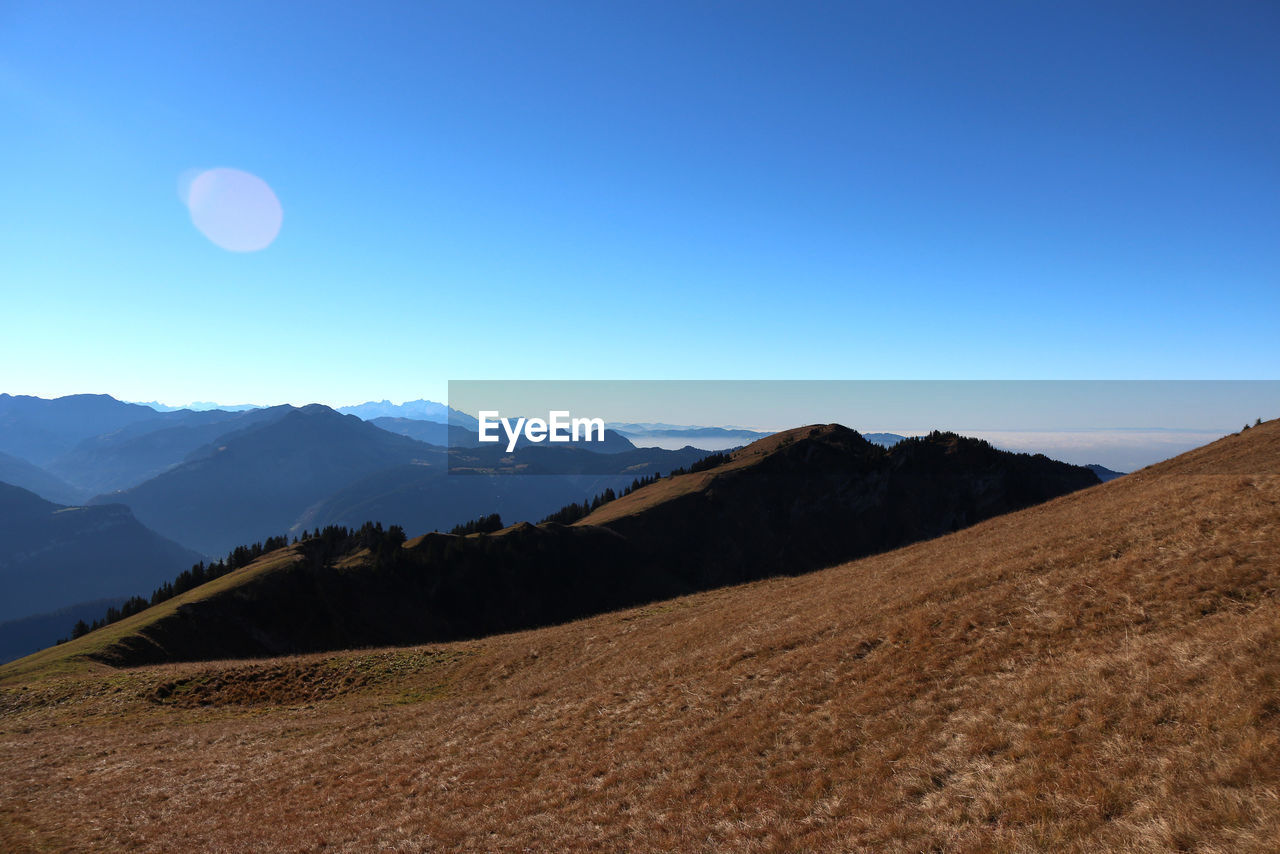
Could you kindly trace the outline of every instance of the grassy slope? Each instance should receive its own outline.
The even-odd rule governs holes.
[[[20,683],[27,680],[65,674],[108,671],[112,669],[93,660],[119,639],[141,632],[145,633],[147,626],[175,612],[182,605],[230,590],[250,578],[291,565],[295,558],[293,548],[285,548],[266,555],[249,565],[125,619],[83,636],[46,649],[0,667],[0,685]]]
[[[418,550],[427,536],[408,542],[406,560],[421,564],[391,590],[386,573],[357,579],[362,560],[351,557],[342,564],[355,570],[346,581],[328,573],[322,585],[302,570],[265,579],[261,571],[239,573],[66,646],[0,669],[0,682],[50,668],[59,671],[96,661],[119,666],[222,657],[247,657],[375,645],[435,642],[561,622],[598,612],[771,575],[781,566],[803,572],[946,530],[947,525],[891,518],[881,527],[870,514],[846,531],[847,505],[825,506],[805,516],[804,543],[783,546],[784,536],[769,532],[776,517],[796,512],[796,506],[767,506],[771,493],[794,494],[800,507],[807,501],[825,505],[836,486],[821,484],[818,473],[837,474],[865,452],[884,453],[838,425],[801,427],[759,440],[713,470],[663,479],[601,508],[569,537],[532,531],[528,524],[513,525],[484,540],[493,545],[506,538],[517,555],[465,569],[467,558],[454,555],[452,575],[440,575],[438,549]],[[629,554],[612,531],[607,538],[588,539],[598,522],[632,524],[621,532],[653,547],[656,555]],[[466,592],[494,584],[487,606],[474,606]],[[927,496],[903,494],[894,499],[903,507],[928,504]],[[705,490],[719,490],[719,506],[705,505]],[[747,468],[760,476],[745,484],[740,477]],[[822,454],[834,452],[838,459],[825,469]],[[547,578],[543,585],[519,586],[529,578]],[[433,585],[417,583],[435,574],[442,579]],[[722,501],[727,495],[743,499],[738,506]],[[178,614],[179,607],[193,603],[199,606]],[[986,516],[1006,507],[979,511]],[[640,572],[633,562],[647,561]]]
[[[531,850],[1271,851],[1280,833],[1280,446],[1280,422],[1272,422],[1166,464],[938,539],[814,574],[725,589],[557,627],[441,647],[315,656],[249,663],[171,665],[110,673],[66,672],[0,688],[0,848],[295,850]]]

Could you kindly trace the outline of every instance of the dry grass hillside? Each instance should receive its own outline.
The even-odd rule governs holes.
[[[1280,422],[1270,422],[1165,464],[946,536],[812,574],[729,588],[550,628],[458,644],[224,663],[0,672],[0,850],[258,851],[1150,851],[1271,852],[1280,834]]]
[[[869,443],[856,432],[835,424],[800,428],[742,449],[733,460],[706,471],[666,477],[613,502],[632,509],[610,517],[605,525],[517,524],[485,536],[429,534],[404,543],[378,527],[324,531],[125,620],[18,662],[0,673],[73,667],[85,657],[115,666],[292,655],[357,648],[449,642],[547,626],[720,587],[815,570],[927,539],[1099,483],[1093,471],[1038,457],[1000,452],[983,441],[941,433],[901,442],[891,451]]]

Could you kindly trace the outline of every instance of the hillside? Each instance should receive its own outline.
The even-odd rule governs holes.
[[[377,645],[452,640],[556,623],[622,607],[773,575],[796,573],[938,535],[1005,511],[1098,483],[1089,471],[1040,458],[998,451],[983,442],[940,433],[886,450],[837,425],[793,430],[758,441],[716,468],[663,479],[606,505],[572,527],[521,523],[489,536],[427,535],[401,546],[376,536],[329,535],[294,546],[294,562],[269,574],[248,573],[216,595],[197,591],[92,655],[99,660],[125,665],[164,661],[258,656]],[[464,495],[467,486],[540,483],[541,477],[447,475],[451,494]],[[565,449],[526,451],[528,458],[573,456],[583,465],[624,457]],[[62,653],[74,654],[81,646],[71,643]],[[636,455],[674,453],[636,450]]]
[[[49,502],[26,490],[0,482],[0,587],[6,594],[0,602],[0,622],[51,611],[90,600],[126,597],[150,589],[188,567],[200,557],[142,525],[125,506],[68,507]]]
[[[1280,422],[1270,422],[1167,463],[930,541],[808,575],[757,582],[550,628],[449,645],[115,671],[101,664],[71,675],[20,676],[14,664],[0,671],[0,840],[9,848],[160,851],[174,848],[515,851],[1142,851],[1271,852],[1280,833],[1280,616],[1274,601],[1280,574]]]
[[[90,496],[85,492],[63,481],[51,473],[20,458],[0,452],[0,481],[32,492],[49,501],[66,505],[77,504]]]

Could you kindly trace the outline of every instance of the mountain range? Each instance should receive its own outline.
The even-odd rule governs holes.
[[[940,433],[904,441],[887,450],[838,425],[821,425],[776,434],[729,455],[707,468],[660,479],[607,503],[571,526],[522,522],[490,535],[426,534],[403,544],[378,532],[324,532],[219,580],[217,590],[180,598],[112,628],[120,636],[93,654],[112,663],[132,665],[162,660],[294,653],[312,650],[473,637],[558,622],[637,603],[782,574],[795,574],[957,530],[993,516],[1099,483],[1092,471],[1043,458],[998,451],[983,441]]]
[[[34,617],[19,627],[0,625],[0,647],[15,631],[25,639],[15,648],[27,651],[66,635],[80,613],[71,611],[85,601],[143,595],[200,559],[219,558],[241,544],[331,524],[358,525],[371,517],[418,530],[444,529],[497,511],[512,519],[540,519],[568,503],[579,502],[606,489],[621,490],[638,475],[688,465],[704,454],[698,450],[642,452],[611,430],[604,444],[578,444],[548,458],[533,451],[531,467],[523,449],[509,459],[496,449],[467,456],[469,470],[484,469],[483,476],[449,477],[449,444],[462,448],[479,444],[465,426],[406,419],[361,420],[321,406],[161,412],[96,394],[50,400],[8,396],[0,398],[0,443],[44,461],[43,467],[12,453],[0,452],[0,484],[21,488],[56,508],[59,524],[30,526],[0,545],[0,561],[23,577],[0,620]],[[142,557],[136,575],[121,577],[101,561],[119,562],[126,531]],[[20,513],[12,496],[2,522],[21,527],[32,514]],[[107,530],[100,554],[88,544],[95,529]],[[30,558],[37,553],[57,562],[58,573]],[[517,471],[544,472],[545,476],[511,477]],[[544,463],[553,458],[560,472]]]
[[[242,543],[334,523],[356,524],[369,518],[419,529],[446,529],[477,516],[499,511],[511,518],[540,518],[567,502],[590,497],[592,489],[626,485],[637,473],[678,468],[703,455],[699,450],[638,452],[618,436],[628,453],[594,453],[575,447],[550,449],[528,448],[509,456],[502,447],[451,450],[419,441],[319,405],[311,405],[228,435],[190,453],[182,463],[137,486],[95,499],[91,503],[110,501],[130,506],[144,524],[206,554],[219,555]],[[488,477],[450,476],[450,453],[467,462],[468,469],[492,475]]]
[[[91,496],[124,490],[162,474],[185,461],[191,454],[220,437],[270,422],[284,415],[291,407],[282,406],[233,412],[219,410],[197,411],[180,410],[161,414],[160,418],[136,422],[112,432],[84,439],[45,465],[48,470]]]
[[[563,507],[609,491],[620,494],[637,478],[689,467],[707,453],[693,446],[641,449],[617,430],[607,430],[605,443],[579,443],[569,446],[523,446],[512,456],[499,446],[481,446],[465,419],[443,405],[420,400],[397,405],[385,402],[355,407],[367,420],[322,406],[160,411],[100,395],[79,395],[51,400],[0,394],[0,448],[0,481],[28,490],[64,508],[58,519],[98,524],[112,514],[118,528],[172,546],[166,557],[124,585],[96,575],[101,569],[75,525],[36,527],[48,540],[37,544],[28,537],[22,550],[61,556],[63,574],[29,578],[30,594],[2,619],[36,616],[96,600],[148,594],[154,586],[201,559],[221,558],[234,547],[285,534],[296,536],[330,525],[356,527],[371,519],[419,533],[441,530],[497,512],[506,522],[536,522]],[[871,434],[863,438],[887,446],[902,440],[894,434]],[[703,429],[651,424],[629,427],[654,430]],[[45,643],[66,634],[67,625],[44,636]],[[17,548],[2,547],[0,553],[16,561]],[[387,410],[421,417],[377,415]],[[423,419],[452,417],[456,424]],[[710,427],[706,435],[733,432]]]
[[[444,404],[423,399],[405,401],[401,404],[394,404],[387,400],[366,402],[356,405],[338,407],[337,412],[354,415],[364,420],[372,420],[382,418],[397,418],[457,425],[474,429],[477,425],[476,419]]]
[[[111,432],[136,423],[161,419],[163,415],[145,406],[123,403],[107,395],[80,394],[51,399],[0,393],[0,451],[43,467],[85,439]]]

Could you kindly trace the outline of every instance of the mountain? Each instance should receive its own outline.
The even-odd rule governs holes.
[[[71,449],[82,440],[144,421],[158,419],[160,414],[146,406],[123,403],[107,395],[80,394],[51,399],[0,394],[0,451],[22,458],[39,466],[43,466]]]
[[[328,648],[472,637],[566,620],[639,602],[786,573],[793,574],[950,532],[990,517],[1098,483],[1091,471],[1044,458],[998,451],[983,441],[936,433],[883,449],[838,424],[777,433],[738,451],[718,466],[661,480],[607,504],[572,527],[520,523],[492,536],[425,535],[400,548],[376,537],[328,537],[301,543],[270,573],[245,572],[221,594],[184,602],[145,629],[145,637],[124,638],[102,654],[111,661],[134,664],[176,656],[205,658],[288,653]],[[540,463],[563,472],[568,459],[587,469],[624,456],[591,454],[574,449],[538,448],[517,465],[536,472]],[[487,480],[482,475],[447,474],[452,490]],[[539,478],[506,476],[513,489]],[[494,463],[480,456],[477,471],[489,471]]]
[[[623,435],[612,429],[605,429],[603,435],[603,441],[592,440],[590,441],[582,440],[566,443],[572,447],[578,447],[588,451],[606,454],[616,454],[636,450],[637,446]]]
[[[209,555],[222,555],[237,545],[287,532],[310,505],[339,489],[382,469],[434,457],[443,463],[440,450],[381,429],[354,416],[339,414],[326,407],[312,404],[222,437],[189,455],[184,462],[137,486],[94,499],[92,503],[115,502],[125,504],[148,526]]]
[[[739,428],[705,427],[657,427],[646,429],[637,429],[636,425],[629,425],[629,429],[619,428],[619,432],[629,436],[637,436],[697,438],[723,438],[744,439],[752,441],[771,434],[765,432],[748,430]]]
[[[47,497],[74,502],[96,494],[127,488],[150,478],[183,460],[188,454],[225,433],[276,418],[293,407],[250,408],[243,411],[172,409],[157,411],[145,405],[120,402],[107,395],[75,395],[53,399],[0,394],[0,451],[34,464],[71,487],[70,492],[46,479],[31,481],[32,474],[7,470],[12,479],[58,492]]]
[[[1003,452],[980,440],[936,432],[885,448],[840,425],[823,425],[778,433],[734,452],[729,463],[707,471],[664,481],[611,502],[576,524],[606,526],[638,545],[646,560],[680,576],[688,590],[739,582],[782,572],[806,571],[956,530],[1099,482],[1089,470],[1036,456]]]
[[[1097,475],[1100,481],[1105,482],[1115,479],[1124,475],[1126,473],[1114,471],[1099,464],[1088,464],[1086,467]]]
[[[697,450],[637,452],[624,438],[606,431],[608,453],[586,452],[587,444],[520,448],[513,456],[497,445],[457,451],[466,471],[493,477],[451,477],[447,449],[400,434],[445,440],[450,432],[459,442],[467,436],[463,427],[400,419],[367,422],[315,404],[301,409],[278,407],[239,413],[186,413],[176,426],[135,435],[130,428],[86,441],[59,463],[85,477],[139,477],[149,465],[155,476],[121,490],[100,495],[89,503],[113,502],[128,505],[144,524],[207,555],[221,555],[240,544],[333,523],[358,524],[372,517],[388,523],[443,529],[495,511],[511,518],[541,518],[571,501],[581,501],[609,487],[622,489],[638,475],[688,465],[705,454]],[[515,472],[553,477],[509,477]],[[216,439],[191,451],[198,441]]]
[[[683,426],[657,423],[634,423],[614,425],[624,436],[643,445],[672,446],[673,442],[686,442],[713,450],[722,450],[746,444],[772,434],[766,432],[754,431],[741,428]],[[863,433],[863,438],[870,442],[889,448],[907,437],[892,433]]]
[[[433,464],[404,465],[377,471],[339,490],[308,508],[290,532],[296,534],[328,525],[358,526],[369,519],[397,525],[411,531],[449,530],[456,525],[496,512],[509,521],[538,521],[567,505],[590,499],[608,489],[621,492],[639,476],[691,466],[707,454],[691,447],[678,451],[635,449],[614,453],[593,453],[578,445],[563,448],[524,447],[509,455],[499,449],[456,449],[453,454],[454,473],[442,459]]]
[[[63,504],[78,504],[91,494],[67,483],[46,470],[15,456],[0,452],[0,481],[28,490],[47,500]]]
[[[674,443],[695,445],[712,449],[722,449],[746,444],[769,435],[769,433],[738,428],[691,426],[641,423],[625,423],[610,425],[625,437],[641,445],[656,445],[670,448]]]
[[[265,408],[255,404],[239,404],[231,405],[205,401],[196,401],[180,406],[173,406],[160,403],[155,401],[137,402],[141,405],[149,407],[160,413],[188,410],[197,411],[220,410],[230,412],[241,412],[256,409]]]
[[[127,489],[160,474],[184,461],[189,455],[226,434],[251,428],[279,418],[293,409],[290,405],[233,412],[220,410],[191,411],[185,410],[162,413],[160,417],[131,424],[115,431],[86,439],[48,464],[49,469],[89,495],[94,495]]]
[[[116,504],[92,507],[72,507],[55,504],[19,487],[0,483],[0,588],[6,592],[0,604],[0,622],[55,610],[79,602],[144,593],[198,561],[200,556],[146,528],[123,506]]]
[[[372,420],[378,418],[398,418],[452,424],[474,428],[477,422],[473,417],[453,409],[444,404],[422,399],[418,399],[395,405],[388,400],[366,402],[361,404],[336,408],[339,413],[355,415],[364,420]]]
[[[367,419],[371,423],[384,430],[409,437],[422,442],[442,447],[470,447],[478,444],[477,431],[455,424],[448,424],[441,422],[403,417],[380,416]]]
[[[608,425],[624,433],[640,433],[695,434],[701,432],[707,435],[717,435],[734,436],[740,438],[748,436],[759,438],[770,435],[769,431],[756,431],[745,428],[730,426],[716,426],[680,425],[662,422],[619,422]]]
[[[169,849],[353,850],[900,851],[1273,851],[1276,837],[1280,731],[1280,561],[1280,422],[1269,422],[1168,462],[931,540],[797,577],[781,577],[654,603],[555,626],[446,644],[118,670],[82,656],[139,626],[114,626],[0,669],[0,847],[8,850]],[[283,572],[287,554],[272,559],[241,573]]]

